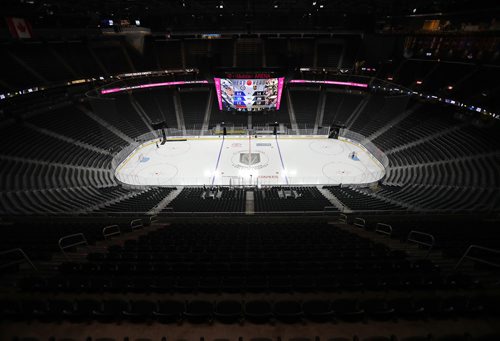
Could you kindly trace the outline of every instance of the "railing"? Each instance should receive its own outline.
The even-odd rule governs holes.
[[[132,230],[139,229],[144,227],[142,220],[143,219],[135,219],[130,222],[130,226]]]
[[[347,215],[343,214],[340,214],[339,217],[339,221],[342,223],[346,224],[348,223],[348,219]]]
[[[368,186],[378,182],[385,174],[385,169],[388,165],[388,158],[382,151],[371,142],[367,140],[364,136],[342,128],[339,139],[347,141],[366,151],[372,158],[375,163],[379,165],[377,170],[363,172],[358,175],[346,175],[336,174],[334,178],[324,177],[303,177],[292,174],[286,174],[286,178],[282,177],[261,177],[257,175],[253,177],[245,176],[222,176],[217,179],[217,185],[228,186],[283,186],[289,183],[312,186],[323,185],[356,184],[360,186]],[[203,176],[174,178],[166,171],[164,175],[160,174],[153,177],[122,172],[115,178],[124,185],[133,187],[140,186],[200,186],[212,184],[215,174],[207,174]],[[134,153],[140,146],[149,143],[161,143],[162,138],[160,132],[152,131],[137,137],[134,142],[116,154],[111,162],[112,168],[116,171],[125,160],[131,160],[135,157],[139,163],[140,152]],[[166,131],[167,138],[184,137],[194,139],[204,137],[220,138],[222,133],[219,128],[206,130],[187,129],[186,131],[171,128]],[[283,128],[283,135],[278,135],[278,139],[288,136],[327,136],[330,128],[321,128],[316,131],[311,127],[304,126],[303,129],[295,129]],[[274,137],[274,135],[267,135],[272,127],[262,126],[255,129],[248,129],[244,127],[231,127],[227,132],[237,131],[240,136],[257,135],[262,133],[266,137]]]
[[[0,264],[0,269],[6,268],[12,266],[12,265],[21,264],[25,262],[29,264],[35,271],[39,271],[38,270],[23,250],[19,248],[8,250],[1,252],[0,253],[0,257],[2,257],[9,254],[14,254],[19,253],[22,257],[22,259],[13,260],[9,259],[8,258],[7,263],[4,263]]]
[[[244,211],[222,212],[214,211],[201,212],[197,211],[186,212],[174,211],[167,207],[167,210],[158,213],[158,217],[207,217],[205,216],[214,217],[233,217],[235,216],[248,217],[247,213]],[[260,212],[256,211],[252,213],[252,217],[267,216],[265,217],[274,216],[280,217],[283,216],[299,216],[330,217],[333,215],[339,214],[339,212],[328,212],[323,210],[321,211],[278,211],[274,212],[266,211],[265,212],[261,211]]]
[[[58,244],[61,251],[66,258],[68,258],[67,253],[63,250],[74,247],[81,245],[88,245],[87,239],[85,237],[83,233],[78,233],[76,234],[68,235],[63,237],[59,239]],[[67,245],[63,245],[63,242],[67,240],[76,237],[80,237],[73,243],[71,243]]]
[[[377,223],[375,231],[376,233],[385,234],[389,236],[390,238],[392,235],[393,229],[391,225],[383,223]]]
[[[407,241],[408,242],[412,242],[416,244],[425,246],[429,247],[428,251],[425,257],[426,258],[428,257],[435,244],[435,239],[433,235],[426,233],[414,230],[413,230],[408,234]],[[414,235],[418,235],[426,237],[428,237],[431,242],[430,243],[426,242],[416,239],[412,239],[412,235],[413,237]]]
[[[334,206],[325,206],[324,211],[326,213],[334,213],[334,214],[338,212],[338,208]]]
[[[158,216],[156,215],[151,216],[149,217],[149,221],[150,225],[158,222],[159,220]]]
[[[476,249],[486,251],[491,253],[500,254],[500,250],[496,249],[489,248],[477,245],[470,245],[467,249],[466,251],[457,263],[454,268],[456,270],[461,265],[464,260],[464,259],[468,259],[481,263],[493,266],[500,267],[500,263],[491,262],[481,258],[470,256],[469,255],[470,252],[474,249]]]
[[[359,184],[359,186],[368,186],[364,181],[368,179],[376,179],[375,175],[369,174],[362,174],[357,176],[338,175],[334,178],[320,177],[303,177],[286,175],[286,177],[260,177],[257,175],[252,177],[246,176],[218,176],[216,182],[216,186],[224,186],[242,188],[289,187],[287,186],[302,187],[313,187],[321,185],[329,186],[335,186],[341,184]],[[130,188],[145,189],[151,186],[163,186],[167,187],[186,186],[211,186],[214,175],[207,174],[207,176],[193,177],[184,177],[174,178],[169,174],[151,176],[135,174],[129,174],[122,172],[117,175],[115,174],[116,179],[125,186],[129,186]]]
[[[109,240],[107,239],[109,238],[116,235],[120,235],[121,233],[120,227],[117,225],[112,225],[104,227],[102,233],[105,240]]]
[[[358,218],[360,217],[356,218],[355,217],[354,224],[354,225],[361,228],[365,228],[366,224],[366,220],[362,218]]]

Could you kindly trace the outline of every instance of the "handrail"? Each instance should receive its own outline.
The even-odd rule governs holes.
[[[392,235],[393,229],[391,225],[383,223],[377,223],[375,231],[377,233],[385,234],[389,236],[390,238]]]
[[[26,254],[21,248],[15,248],[17,249],[12,249],[0,252],[0,256],[6,255],[6,254],[18,252],[23,256],[25,262],[26,261],[35,271],[39,271]],[[0,268],[3,268],[16,264],[24,263],[22,259],[18,259],[20,260],[16,260],[0,265]]]
[[[348,218],[346,214],[340,214],[339,217],[339,221],[346,224],[348,223]]]
[[[358,218],[360,217],[356,218],[355,217],[354,224],[354,225],[359,227],[364,228],[366,225],[366,220],[362,218]]]
[[[337,207],[333,206],[325,206],[324,208],[324,212],[326,213],[331,212],[336,213],[338,211]]]
[[[62,253],[63,253],[66,258],[68,258],[66,252],[64,251],[65,249],[80,245],[84,245],[82,244],[88,245],[88,242],[83,233],[75,233],[77,234],[73,234],[65,236],[59,239],[58,243]],[[76,236],[81,236],[81,240],[69,245],[62,246],[62,242],[67,239],[74,237],[78,237]]]
[[[429,248],[427,253],[425,257],[426,258],[428,257],[435,244],[435,239],[433,235],[426,233],[414,230],[410,231],[407,238],[407,242],[412,242],[416,244],[421,245],[428,246]],[[412,235],[419,235],[429,237],[431,241],[431,243],[427,243],[416,239],[412,239]]]
[[[121,233],[121,231],[119,225],[110,225],[103,228],[102,233],[105,240],[109,239],[107,238],[110,237],[111,237],[115,235],[120,235]],[[110,231],[111,229],[111,232],[107,232]]]
[[[131,221],[130,224],[131,229],[136,229],[143,228],[144,226],[142,220],[143,219],[135,219]]]
[[[498,254],[500,254],[500,250],[481,246],[472,244],[467,249],[455,266],[454,269],[455,270],[460,266],[462,262],[465,258],[470,259],[474,261],[494,266],[499,267],[500,267],[500,263],[496,263],[492,262],[476,257],[468,256],[468,255],[472,249],[477,249],[486,251]]]
[[[155,223],[159,221],[159,219],[157,215],[153,215],[149,217],[149,223],[151,224]]]

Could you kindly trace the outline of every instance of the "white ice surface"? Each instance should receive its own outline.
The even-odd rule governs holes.
[[[133,185],[276,185],[356,184],[376,181],[384,175],[384,168],[372,155],[361,146],[351,141],[329,139],[325,137],[279,136],[277,140],[274,136],[263,137],[229,136],[224,139],[220,137],[188,137],[186,141],[169,141],[157,148],[155,141],[150,141],[140,146],[116,168],[115,176],[122,182]],[[240,161],[248,158],[249,150],[252,154],[251,159],[260,158],[259,162],[249,166]],[[356,151],[358,160],[353,160],[349,156],[352,151]]]

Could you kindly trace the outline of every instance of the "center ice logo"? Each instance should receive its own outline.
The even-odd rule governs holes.
[[[240,163],[248,166],[253,165],[260,163],[261,159],[260,157],[260,153],[240,153]]]
[[[239,169],[248,169],[250,168],[254,170],[264,168],[268,166],[269,162],[269,158],[261,151],[256,151],[251,153],[243,151],[239,151],[232,154],[231,162],[233,167]]]

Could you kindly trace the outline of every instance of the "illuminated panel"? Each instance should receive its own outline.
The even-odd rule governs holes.
[[[184,85],[193,84],[208,84],[208,80],[202,80],[200,81],[182,81],[170,82],[152,83],[133,86],[123,87],[117,88],[113,88],[101,90],[101,94],[106,94],[113,93],[130,90],[148,88],[166,86]]]
[[[280,108],[282,93],[283,88],[284,84],[284,77],[280,77],[282,78],[278,78],[278,93],[276,109],[279,110]]]
[[[220,78],[214,78],[214,80],[216,88],[216,92],[219,106],[219,110],[222,110],[222,104],[221,87],[221,83]]]
[[[363,88],[367,88],[369,84],[361,83],[349,82],[335,81],[331,81],[325,80],[327,81],[311,80],[291,80],[290,83],[301,84],[309,83],[318,84],[339,85],[357,87]]]
[[[238,78],[240,75],[236,78],[214,78],[214,82],[216,87],[220,110],[233,111],[252,111],[273,110],[278,109],[278,104],[284,83],[284,78],[265,78],[263,75],[261,78],[251,79]]]

